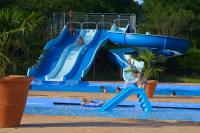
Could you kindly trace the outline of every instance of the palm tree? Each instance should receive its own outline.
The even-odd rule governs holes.
[[[153,98],[155,89],[156,89],[157,84],[157,80],[156,80],[161,73],[162,71],[163,73],[163,68],[157,65],[158,62],[162,62],[166,61],[166,57],[165,59],[164,56],[160,55],[156,55],[149,49],[143,49],[139,51],[139,59],[143,60],[144,62],[144,66],[142,70],[142,74],[144,77],[144,78],[147,82],[147,84],[145,86],[145,91],[147,95],[149,98]]]
[[[163,68],[157,65],[158,62],[162,62],[165,61],[164,57],[161,55],[156,56],[151,50],[147,49],[142,49],[144,50],[140,50],[139,53],[139,59],[143,61],[144,61],[144,66],[142,72],[146,80],[155,79],[157,79],[161,73],[162,71],[163,73]]]
[[[10,70],[7,69],[14,69],[20,57],[25,55],[30,48],[31,41],[34,36],[34,33],[39,29],[44,26],[44,16],[38,13],[34,12],[27,14],[21,10],[15,8],[13,9],[2,9],[0,12],[0,76],[4,76],[5,73]],[[22,59],[25,60],[27,59]]]

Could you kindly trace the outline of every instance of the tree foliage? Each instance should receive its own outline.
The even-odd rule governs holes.
[[[176,36],[188,38],[190,31],[192,27],[192,23],[194,22],[195,18],[195,13],[190,10],[185,9],[180,6],[179,7],[179,3],[171,0],[164,0],[166,1],[160,0],[146,0],[144,3],[143,8],[145,13],[144,16],[145,16],[144,23],[141,23],[141,31],[142,31],[146,30],[151,32],[154,34],[167,35],[172,36]]]
[[[26,64],[28,60],[27,61],[28,56],[25,56],[26,51],[30,48],[32,37],[34,37],[37,28],[41,30],[41,27],[43,23],[43,17],[40,13],[33,12],[27,15],[24,14],[22,10],[17,9],[13,8],[15,9],[2,9],[0,12],[0,76],[4,75],[6,70],[11,71],[15,69],[18,65],[19,64],[24,64],[18,61],[23,59]],[[32,52],[28,53],[31,54],[35,54]],[[10,65],[11,67],[8,66]]]
[[[78,12],[90,12],[105,13],[109,12],[124,13],[137,13],[140,9],[138,3],[134,2],[131,0],[114,0],[116,1],[110,0],[12,0],[16,2],[12,2],[19,6],[22,9],[34,11],[44,12],[53,13],[51,12],[67,11],[72,10]],[[5,2],[2,4],[9,5],[9,3],[7,2]]]
[[[41,13],[45,15],[49,14],[51,16],[53,12],[67,12],[71,10],[75,12],[84,12],[88,13],[92,12],[101,13],[115,13],[135,13],[137,16],[137,21],[139,32],[142,33],[149,32],[153,34],[158,34],[163,35],[180,37],[185,38],[189,40],[191,44],[191,48],[186,55],[167,61],[174,67],[167,65],[167,72],[181,73],[185,73],[186,70],[192,73],[200,73],[200,68],[198,67],[200,54],[200,0],[144,0],[144,4],[140,5],[132,0],[62,0],[0,0],[0,8],[7,8],[2,10],[1,9],[0,28],[1,38],[0,43],[7,47],[8,52],[3,52],[0,49],[0,56],[6,63],[10,63],[11,58],[6,58],[8,53],[13,57],[17,55],[23,55],[22,58],[26,57],[26,66],[30,65],[27,59],[32,59],[37,57],[41,50],[44,44],[45,37],[48,33],[48,31],[45,33],[43,29],[38,28],[38,25],[43,24],[44,26],[44,19],[37,19],[41,17],[35,14]],[[9,9],[13,9],[12,14],[9,14],[5,11]],[[171,70],[175,67],[173,66],[177,66],[175,71]],[[10,49],[14,50],[14,52],[10,52]],[[0,60],[0,64],[3,64],[2,60]],[[14,46],[18,46],[17,50]],[[38,31],[43,34],[38,34]],[[39,37],[37,40],[35,36]],[[37,22],[34,20],[38,20]],[[8,40],[7,42],[4,40]]]
[[[154,34],[155,34],[180,37],[188,39],[190,42],[190,46],[191,48],[187,54],[179,57],[170,61],[169,59],[170,64],[174,66],[179,66],[175,72],[176,73],[187,73],[186,70],[191,72],[194,73],[198,73],[200,72],[200,68],[197,67],[199,63],[198,56],[199,58],[200,52],[199,54],[200,46],[200,37],[199,39],[200,33],[200,1],[192,0],[144,0],[144,4],[142,5],[143,13],[143,20],[140,22],[139,27],[139,31],[144,33],[144,32],[148,31]],[[167,68],[169,72],[173,72],[174,67],[172,67],[168,66]]]
[[[158,56],[151,51],[152,50],[146,49],[140,49],[139,51],[139,55],[138,59],[144,61],[144,66],[142,70],[143,76],[144,74],[145,79],[149,80],[154,79],[158,79],[158,78],[161,73],[162,71],[163,73],[163,68],[158,65],[159,62],[162,62],[163,56],[160,55]]]

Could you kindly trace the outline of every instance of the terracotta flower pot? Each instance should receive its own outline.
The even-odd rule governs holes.
[[[15,75],[11,75],[6,77],[0,78],[0,126],[1,128],[6,127],[15,127],[20,125],[21,120],[22,116],[25,106],[28,93],[29,86],[32,80],[32,78],[24,76]]]
[[[157,81],[155,80],[148,80],[147,83],[146,87],[145,85],[145,90],[146,94],[149,98],[153,98],[154,97],[154,93],[157,85]]]

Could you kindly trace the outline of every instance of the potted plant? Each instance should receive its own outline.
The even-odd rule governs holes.
[[[165,60],[164,56],[160,55],[156,55],[149,49],[143,49],[139,51],[139,56],[138,58],[143,61],[144,61],[144,66],[142,70],[142,74],[144,78],[145,81],[147,82],[145,86],[145,91],[147,95],[149,98],[153,98],[154,97],[154,93],[158,82],[157,80],[159,76],[161,73],[162,71],[163,73],[163,68],[158,65],[157,63],[160,62],[165,62]]]
[[[32,79],[31,77],[22,76],[18,75],[8,75],[8,73],[11,73],[16,67],[17,62],[21,56],[25,54],[27,49],[29,49],[29,45],[26,45],[29,39],[36,28],[39,24],[41,20],[41,16],[34,12],[26,16],[23,11],[21,11],[18,9],[2,9],[0,12],[0,127],[12,127],[19,126],[21,119],[25,106],[28,93],[28,89]],[[27,61],[27,58],[23,58],[23,60]],[[21,61],[20,64],[24,64]]]

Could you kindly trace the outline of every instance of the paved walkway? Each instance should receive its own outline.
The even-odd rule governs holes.
[[[186,122],[170,121],[172,122],[166,121],[160,121],[140,120],[120,119],[104,118],[82,117],[72,117],[54,116],[50,116],[28,115],[24,115],[22,121],[21,126],[16,128],[4,129],[0,129],[0,133],[200,133],[200,123]]]

